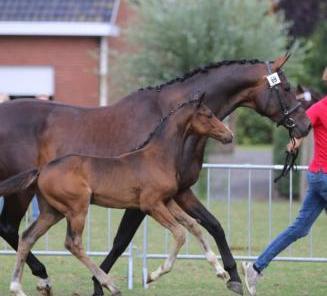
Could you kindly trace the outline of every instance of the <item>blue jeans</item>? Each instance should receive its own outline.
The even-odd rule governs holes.
[[[297,217],[293,223],[273,240],[259,257],[254,264],[256,270],[261,271],[268,266],[269,263],[281,252],[296,240],[305,236],[308,234],[313,224],[321,213],[323,209],[327,207],[327,174],[323,173],[316,173],[308,172],[307,176],[308,180],[308,189],[302,206]]]

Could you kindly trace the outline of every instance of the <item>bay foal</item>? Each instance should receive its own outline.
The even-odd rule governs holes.
[[[39,217],[23,234],[19,243],[16,264],[10,289],[17,296],[25,295],[21,286],[23,266],[29,252],[36,241],[43,234],[53,225],[66,216],[67,228],[65,245],[67,249],[89,268],[92,273],[102,286],[108,288],[114,296],[121,294],[109,276],[93,263],[83,250],[82,237],[85,221],[90,203],[105,207],[116,208],[137,208],[150,215],[159,223],[173,233],[174,243],[168,257],[160,267],[149,275],[148,282],[153,281],[171,270],[179,250],[185,242],[185,231],[182,224],[199,240],[208,260],[214,267],[218,276],[226,278],[227,274],[218,262],[216,257],[205,240],[196,221],[185,213],[173,199],[179,188],[180,176],[179,167],[182,160],[185,141],[192,134],[213,138],[224,143],[232,142],[232,132],[217,119],[209,108],[202,104],[202,97],[182,104],[165,118],[150,135],[148,139],[138,148],[134,151],[117,157],[105,158],[81,155],[68,155],[55,160],[40,169],[31,170],[8,179],[0,184],[0,194],[12,194],[36,184],[40,193],[41,212]]]

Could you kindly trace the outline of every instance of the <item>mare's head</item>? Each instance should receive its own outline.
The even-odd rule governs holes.
[[[301,103],[296,98],[296,96],[289,83],[286,76],[282,70],[282,67],[290,56],[283,56],[278,58],[273,62],[267,62],[264,64],[259,64],[251,71],[257,71],[257,75],[251,73],[252,78],[256,76],[259,78],[256,82],[254,86],[249,88],[247,94],[249,101],[243,105],[253,108],[259,113],[269,118],[277,123],[277,127],[281,125],[291,131],[292,136],[297,137],[302,137],[307,135],[311,127],[310,121],[306,115],[305,110]]]
[[[204,136],[210,137],[219,141],[225,144],[233,141],[233,135],[232,131],[221,122],[214,114],[202,101],[204,96],[202,96],[198,101],[195,106],[195,110],[190,121],[190,129],[195,133],[199,135]]]

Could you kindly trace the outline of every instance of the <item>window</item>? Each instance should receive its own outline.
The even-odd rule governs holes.
[[[54,69],[50,66],[0,66],[0,96],[5,97],[9,97],[10,99],[25,98],[40,98],[53,99],[54,93]]]

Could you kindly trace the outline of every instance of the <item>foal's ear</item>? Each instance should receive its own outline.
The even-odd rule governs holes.
[[[281,69],[286,62],[287,62],[291,55],[292,54],[288,52],[283,56],[281,56],[277,58],[274,62],[272,66],[273,72],[276,72]]]
[[[205,92],[200,93],[198,94],[198,98],[197,101],[198,99],[197,107],[200,107],[203,103],[205,95]]]

